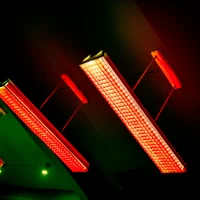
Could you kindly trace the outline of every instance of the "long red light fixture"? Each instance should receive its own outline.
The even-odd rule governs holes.
[[[183,160],[181,158],[170,143],[140,102],[126,82],[107,55],[106,53],[101,52],[93,57],[88,57],[84,60],[80,66],[85,73],[90,79],[94,85],[99,91],[111,107],[138,142],[151,159],[162,173],[181,173],[186,171]]]
[[[41,139],[62,161],[72,172],[88,172],[89,163],[85,159],[66,139],[44,116],[23,94],[9,79],[0,88],[0,97],[7,106],[29,127],[31,131]]]

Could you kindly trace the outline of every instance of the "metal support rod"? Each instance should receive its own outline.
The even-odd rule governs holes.
[[[175,88],[176,87],[173,87],[166,99],[158,113],[155,119],[155,123],[157,121],[161,113],[169,100],[169,99],[171,96]]]
[[[68,125],[76,114],[79,110],[81,107],[83,103],[81,102],[72,115],[66,123],[62,129],[61,132],[63,132]]]
[[[48,101],[55,93],[62,84],[63,82],[62,80],[51,93],[42,104],[39,109],[41,109]]]
[[[151,62],[150,62],[148,66],[139,79],[136,83],[134,87],[133,86],[133,91],[134,91],[141,81],[146,74],[149,69],[156,58],[157,57],[154,57]]]

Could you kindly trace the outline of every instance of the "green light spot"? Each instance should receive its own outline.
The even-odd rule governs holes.
[[[48,171],[46,170],[42,170],[42,174],[45,175],[49,174],[48,173]]]

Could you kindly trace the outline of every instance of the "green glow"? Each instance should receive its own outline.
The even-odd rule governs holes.
[[[14,115],[2,100],[0,98],[0,105],[3,109],[7,111],[7,114],[1,117],[0,122],[0,158],[6,161],[12,160],[14,163],[18,163],[20,159],[24,159],[23,164],[29,164],[36,167],[11,167],[7,166],[0,167],[0,185],[4,183],[12,184],[17,185],[19,184],[18,180],[20,180],[20,187],[27,187],[27,181],[30,181],[30,187],[34,187],[36,185],[39,187],[43,187],[44,181],[38,181],[38,179],[45,181],[45,187],[52,188],[57,188],[61,190],[73,190],[74,193],[65,194],[60,193],[61,197],[56,196],[60,194],[55,194],[56,198],[52,197],[53,200],[60,199],[78,200],[78,197],[73,197],[75,194],[79,196],[81,200],[88,200],[88,199],[79,186],[73,179],[71,175],[60,161],[48,147],[34,134],[22,123],[20,119]],[[25,195],[31,196],[27,199],[38,199],[39,197],[34,193],[34,197],[28,192],[24,189],[20,194],[24,194],[23,197],[19,198],[20,200],[25,199]],[[50,162],[53,167],[48,168],[44,163]],[[43,176],[42,172],[43,170],[47,170],[48,174]],[[40,166],[35,164],[35,160],[39,160]],[[10,195],[8,191],[9,196],[13,194],[10,190]],[[20,192],[20,188],[16,193]],[[30,152],[33,154],[30,157]],[[18,137],[16,137],[16,132],[17,134]],[[64,199],[64,194],[66,197]]]
[[[0,173],[2,173],[2,170],[0,168]]]
[[[42,170],[42,174],[45,175],[49,174],[48,173],[48,171],[46,170]]]

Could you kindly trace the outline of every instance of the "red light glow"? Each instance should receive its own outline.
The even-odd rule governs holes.
[[[166,77],[174,89],[178,89],[182,87],[182,85],[180,81],[176,75],[174,71],[164,57],[157,49],[156,51],[152,51],[151,54],[154,59],[155,57],[155,60],[158,65],[163,72]]]
[[[0,168],[2,168],[4,164],[4,162],[0,157]]]
[[[106,54],[104,54],[98,57],[89,58],[83,62],[80,66],[85,73],[90,79],[111,107],[131,133],[141,146],[162,173],[181,173],[186,171],[186,169],[181,158],[180,157],[151,117],[139,101],[131,89],[117,70],[112,62]]]
[[[89,164],[84,158],[65,138],[44,116],[23,94],[9,79],[4,85],[0,87],[0,97],[4,102],[30,129],[30,130],[40,138],[63,162],[73,172],[84,172],[88,171]]]
[[[84,94],[83,95],[82,91],[80,91],[76,85],[67,74],[66,75],[65,73],[61,75],[61,77],[63,80],[70,88],[74,93],[82,102],[83,103],[85,104],[89,102],[88,101]]]

